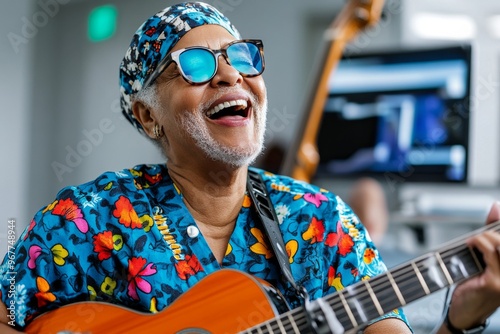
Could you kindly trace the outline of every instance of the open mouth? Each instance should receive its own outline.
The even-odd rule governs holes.
[[[214,120],[229,116],[238,116],[246,118],[248,115],[248,110],[249,110],[247,101],[242,99],[227,101],[219,104],[210,109],[206,114],[209,118]]]

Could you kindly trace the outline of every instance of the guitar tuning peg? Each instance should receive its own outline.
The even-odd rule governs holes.
[[[357,9],[356,7],[355,16],[356,18],[364,23],[368,23],[370,19],[370,14],[368,10],[366,8],[358,7]]]
[[[384,5],[384,0],[357,0],[357,2],[355,5],[355,10],[353,13],[358,21],[365,25],[371,25],[376,23],[379,19],[382,13]]]

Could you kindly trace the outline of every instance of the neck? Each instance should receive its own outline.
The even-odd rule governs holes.
[[[235,168],[207,168],[203,170],[186,167],[167,163],[169,173],[172,179],[181,192],[185,203],[193,217],[198,223],[215,227],[233,226],[242,205],[246,189],[247,167]]]

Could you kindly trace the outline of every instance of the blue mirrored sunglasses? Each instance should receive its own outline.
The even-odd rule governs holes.
[[[175,62],[183,78],[190,84],[202,84],[210,81],[216,75],[218,68],[218,60],[219,55],[223,55],[227,62],[243,76],[250,77],[257,76],[263,73],[265,67],[263,49],[263,44],[261,40],[251,40],[247,39],[234,41],[230,43],[225,47],[218,50],[214,50],[204,47],[199,46],[182,49],[173,52],[163,59],[144,84],[143,88],[147,87],[173,62]]]

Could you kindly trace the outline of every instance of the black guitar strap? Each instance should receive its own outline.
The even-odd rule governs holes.
[[[344,333],[344,329],[334,314],[333,309],[319,298],[314,305],[310,300],[306,289],[296,283],[292,275],[290,267],[289,258],[287,254],[276,214],[273,206],[268,195],[266,186],[259,173],[248,169],[247,188],[255,208],[260,218],[275,255],[276,255],[281,270],[287,281],[291,284],[298,296],[304,299],[304,305],[309,325],[313,333],[318,334],[328,333],[335,334],[339,334]],[[325,317],[318,317],[317,312],[320,308]]]
[[[304,289],[298,286],[292,275],[289,262],[289,258],[287,254],[281,232],[279,228],[279,223],[273,206],[269,198],[266,187],[260,175],[256,172],[252,170],[248,170],[247,188],[248,190],[255,208],[260,218],[275,255],[277,259],[282,272],[286,279],[292,286],[300,296],[304,297]]]

